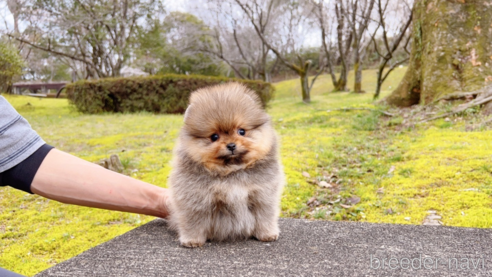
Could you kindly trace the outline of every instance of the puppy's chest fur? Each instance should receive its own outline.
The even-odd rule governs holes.
[[[246,238],[252,235],[256,223],[258,210],[268,203],[260,203],[256,200],[267,197],[268,184],[264,184],[260,186],[252,182],[255,178],[253,180],[230,178],[226,178],[225,180],[221,179],[212,181],[207,188],[200,193],[201,200],[204,204],[202,207],[202,216],[208,219],[207,237],[211,239],[216,239],[221,240],[233,238]],[[263,195],[263,197],[258,196]]]
[[[225,177],[215,176],[211,175],[200,165],[187,159],[182,159],[177,174],[172,174],[173,189],[178,196],[191,195],[200,199],[202,204],[209,204],[213,211],[230,211],[231,207],[235,207],[239,205],[248,205],[252,209],[255,203],[258,198],[265,198],[269,195],[273,197],[280,188],[282,174],[278,163],[273,155],[251,168],[237,171]]]
[[[255,205],[255,200],[256,196],[261,189],[260,187],[252,183],[246,184],[238,183],[234,183],[226,181],[219,181],[212,184],[210,188],[210,201],[212,214],[217,215],[221,215],[236,216],[237,213],[244,209],[244,212],[251,211]]]

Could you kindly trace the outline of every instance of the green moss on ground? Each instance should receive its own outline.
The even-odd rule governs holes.
[[[474,132],[465,132],[461,125],[441,129],[442,122],[436,122],[435,125],[412,134],[403,134],[395,138],[394,145],[405,149],[402,160],[394,164],[395,168],[394,173],[382,180],[381,185],[386,191],[383,196],[373,197],[372,202],[378,200],[383,203],[380,207],[376,207],[369,202],[362,205],[367,207],[367,220],[373,222],[406,223],[421,224],[427,210],[435,210],[443,217],[442,222],[446,225],[455,226],[488,228],[492,227],[492,200],[491,196],[492,188],[492,144],[490,140],[492,131]],[[385,214],[386,209],[392,209],[394,213],[390,215]],[[410,221],[404,218],[410,216]]]
[[[440,120],[409,129],[401,127],[403,117],[383,118],[375,111],[336,111],[343,107],[374,107],[371,94],[331,93],[332,89],[329,76],[320,76],[312,92],[312,104],[302,104],[299,80],[292,80],[276,83],[276,97],[268,111],[281,138],[281,154],[287,180],[281,203],[283,216],[310,218],[315,219],[421,224],[430,209],[436,210],[446,226],[491,227],[492,181],[492,131],[466,132],[466,123]],[[78,113],[64,100],[7,96],[7,98],[47,142],[61,149],[90,161],[97,161],[114,153],[118,154],[125,168],[125,174],[164,187],[169,173],[173,146],[183,119],[178,115],[154,115],[149,113],[84,115]],[[27,275],[32,275],[149,221],[152,217],[65,205],[8,188],[0,188],[0,266]],[[396,69],[384,86],[383,96],[397,86],[406,68]],[[363,89],[372,92],[375,87],[375,70],[364,71]],[[333,189],[321,188],[311,182],[321,181],[324,174],[331,177]],[[307,203],[314,198],[320,204],[312,208]],[[304,171],[312,177],[302,176]]]

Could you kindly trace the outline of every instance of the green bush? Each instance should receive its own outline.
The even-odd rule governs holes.
[[[0,92],[6,92],[12,84],[12,81],[15,76],[22,74],[22,69],[25,65],[25,63],[21,56],[19,55],[18,51],[14,46],[0,42]]]
[[[204,87],[233,81],[241,83],[257,93],[265,108],[269,101],[273,98],[274,88],[270,83],[259,81],[244,80],[221,77],[214,77],[195,75],[178,75],[171,74],[167,75],[159,75],[146,77],[112,78],[93,80],[82,80],[66,85],[67,98],[76,106],[78,110],[84,113],[121,112],[121,113],[130,112],[146,111],[156,113],[183,113],[188,105],[188,99],[191,93],[196,90]]]

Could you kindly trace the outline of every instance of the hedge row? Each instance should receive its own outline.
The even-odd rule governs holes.
[[[262,101],[264,108],[273,97],[274,87],[269,83],[258,81],[244,80],[219,77],[214,77],[195,75],[180,75],[171,74],[143,77],[117,78],[110,78],[94,80],[82,80],[66,85],[67,98],[76,106],[79,111],[92,114],[106,112],[116,112],[123,113],[130,112],[146,111],[156,113],[183,113],[188,105],[188,99],[191,93],[196,90],[204,87],[233,81],[242,83],[258,94]]]

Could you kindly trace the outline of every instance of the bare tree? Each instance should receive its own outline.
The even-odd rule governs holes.
[[[278,63],[278,57],[273,65],[273,66],[268,67],[268,60],[271,50],[269,46],[256,35],[255,29],[248,24],[247,18],[243,16],[239,19],[235,19],[231,13],[233,31],[232,31],[235,43],[241,57],[246,63],[248,67],[248,77],[255,79],[260,78],[265,81],[270,82],[270,74]],[[274,22],[280,14],[274,10],[279,5],[278,1],[269,1],[264,12],[259,4],[260,3],[255,1],[252,4],[260,15],[258,23],[259,31],[264,37],[269,36],[271,37],[275,35],[276,28],[275,30]]]
[[[109,2],[103,2],[95,0],[69,0],[61,1],[39,0],[26,0],[20,18],[29,25],[29,32],[7,34],[18,41],[60,57],[64,57],[83,65],[86,73],[85,78],[94,78],[114,76],[119,76],[120,71],[129,55],[129,49],[137,27],[148,17],[158,16],[162,8],[158,0],[117,0]]]
[[[248,25],[244,26],[242,22],[234,21],[233,24],[233,32],[232,32],[237,49],[241,57],[247,65],[248,69],[247,75],[249,79],[262,79],[263,81],[270,82],[271,78],[271,73],[278,64],[278,57],[273,64],[269,66],[268,62],[270,56],[271,50],[256,34],[255,30]],[[271,22],[272,12],[270,8],[266,14],[265,19],[260,22],[260,32],[266,36],[267,34],[267,30]]]
[[[334,63],[336,63],[336,57],[331,53],[335,52],[333,50],[334,40],[335,36],[332,29],[335,24],[333,20],[335,17],[330,15],[335,11],[330,9],[331,7],[326,5],[325,1],[312,1],[312,3],[316,8],[314,11],[321,33],[321,46],[324,53],[324,60],[326,61],[321,60],[321,62],[324,62],[332,81],[334,89],[337,85],[337,80],[334,68]]]
[[[336,0],[335,5],[335,13],[337,21],[337,40],[338,52],[340,61],[341,69],[340,75],[336,85],[333,91],[347,91],[347,85],[348,73],[350,65],[351,46],[353,42],[353,34],[352,29],[348,25],[347,20],[347,15],[352,16],[351,21],[354,22],[356,21],[356,14],[354,13],[350,14],[346,13],[344,8],[343,1],[345,0]]]
[[[214,44],[210,45],[204,45],[202,51],[220,59],[229,65],[237,77],[248,79],[261,79],[265,81],[270,81],[271,73],[278,63],[278,61],[272,61],[271,49],[258,37],[254,28],[249,24],[249,20],[242,12],[233,0],[226,1],[212,0],[205,1],[208,7],[206,16],[202,9],[196,9],[202,18],[208,19],[208,24],[213,28],[209,35]],[[270,1],[268,6],[262,15],[262,19],[259,23],[260,32],[265,36],[271,37],[276,32],[274,23],[279,13],[275,11],[274,7],[279,4],[279,0],[275,1]],[[260,8],[259,2],[253,2],[252,5],[256,5],[256,8]]]
[[[413,16],[413,12],[409,3],[403,1],[399,2],[397,6],[392,7],[392,11],[389,11],[390,7],[390,0],[377,0],[377,6],[378,20],[382,31],[381,38],[383,42],[383,47],[379,46],[374,36],[372,38],[375,51],[381,59],[381,61],[378,67],[377,78],[377,85],[374,97],[374,99],[379,97],[382,85],[390,73],[398,66],[408,61],[409,59],[410,53],[407,48],[410,42],[411,36],[409,31]],[[396,61],[385,71],[388,64],[394,57],[394,53],[400,48],[403,48],[408,55],[400,60]],[[388,27],[389,16],[391,18],[393,27]]]
[[[372,12],[375,0],[347,0],[325,1],[321,1],[312,1],[317,8],[314,13],[317,19],[319,28],[320,26],[322,47],[326,57],[326,65],[330,74],[335,91],[346,91],[348,73],[352,59],[356,78],[355,77],[354,92],[362,92],[361,83],[362,77],[361,62],[365,56],[365,51],[371,39],[367,39],[366,32],[371,21],[370,17]],[[338,81],[332,65],[337,64],[337,58],[341,67]],[[333,58],[333,44],[335,44],[338,56]],[[336,32],[332,34],[332,28],[336,24]],[[336,23],[331,20],[335,19]]]
[[[239,0],[235,0],[249,20],[256,31],[257,35],[263,42],[276,56],[284,65],[296,73],[300,78],[301,84],[302,98],[303,102],[310,103],[310,92],[316,79],[325,68],[320,68],[315,77],[309,82],[308,76],[312,61],[308,60],[304,60],[300,54],[302,47],[302,42],[301,26],[307,27],[306,24],[310,14],[314,11],[314,7],[309,1],[283,1],[276,9],[283,11],[283,15],[276,24],[285,28],[283,32],[284,41],[280,38],[273,40],[265,36],[261,30],[261,23],[266,9],[273,0],[262,2],[258,0],[248,2]],[[295,58],[289,59],[287,53],[294,54]],[[287,47],[282,50],[282,46]]]
[[[347,21],[352,31],[353,45],[353,56],[354,74],[355,74],[353,91],[357,93],[362,93],[362,70],[361,61],[365,52],[366,47],[363,40],[370,21],[371,14],[375,1],[376,0],[349,0],[346,6],[344,6],[343,1],[339,1],[339,8],[346,16]]]
[[[243,73],[241,69],[248,63],[242,59],[237,51],[237,41],[234,40],[232,34],[227,28],[222,26],[223,22],[219,18],[220,15],[217,13],[216,23],[212,30],[208,31],[208,35],[212,43],[209,45],[202,45],[199,50],[221,60],[227,64],[234,72],[235,76],[244,79],[248,79],[248,75]]]

